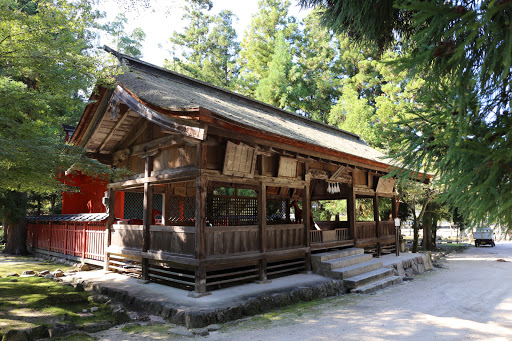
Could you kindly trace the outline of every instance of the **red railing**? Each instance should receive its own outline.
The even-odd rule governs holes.
[[[53,222],[29,222],[27,226],[27,245],[32,248],[45,250],[51,252],[61,253],[67,255],[100,261],[104,261],[104,246],[105,222],[71,222],[55,221]]]

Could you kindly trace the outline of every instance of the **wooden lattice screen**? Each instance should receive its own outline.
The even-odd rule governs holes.
[[[209,223],[213,226],[231,226],[252,225],[256,225],[258,220],[257,211],[257,198],[240,197],[218,196],[212,196],[207,204],[207,211],[208,213],[207,218]]]

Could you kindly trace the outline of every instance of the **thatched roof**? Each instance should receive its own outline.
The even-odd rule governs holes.
[[[152,106],[171,111],[183,111],[200,108],[208,109],[219,118],[243,127],[329,149],[360,158],[374,161],[384,164],[389,164],[390,160],[382,153],[370,147],[359,136],[255,100],[247,97],[144,62],[128,56],[109,50],[119,58],[123,66],[123,73],[117,76],[117,80],[120,85],[134,94],[142,101]]]

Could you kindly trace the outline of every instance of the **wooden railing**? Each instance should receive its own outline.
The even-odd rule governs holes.
[[[374,221],[370,221],[366,222],[356,222],[356,227],[355,231],[356,239],[360,240],[365,239],[376,238],[376,226]]]
[[[249,225],[247,226],[236,226],[214,227],[208,227],[205,229],[206,245],[206,256],[233,254],[260,251],[260,230],[258,225]]]
[[[266,246],[267,250],[290,249],[305,246],[305,241],[304,228],[305,228],[303,224],[283,224],[281,225],[268,225],[266,228]]]
[[[310,230],[310,243],[320,243],[337,241],[341,241],[350,240],[349,228],[340,228],[332,230]]]
[[[150,251],[163,252],[171,254],[184,255],[194,255],[195,249],[195,227],[191,226],[170,226],[150,225]],[[127,225],[113,224],[111,231],[111,246],[122,248],[129,248],[138,250],[142,250],[143,230],[143,225]]]
[[[71,222],[57,221],[55,222],[29,222],[27,226],[27,245],[32,248],[52,252],[99,261],[103,261],[104,257],[104,246],[105,222]]]
[[[395,230],[394,221],[383,221],[379,222],[379,237],[390,236],[394,236],[395,234]]]

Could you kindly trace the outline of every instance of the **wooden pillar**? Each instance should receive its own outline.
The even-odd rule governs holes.
[[[107,193],[108,203],[108,213],[109,215],[106,223],[104,235],[104,270],[109,272],[109,254],[108,249],[111,244],[111,234],[112,226],[115,220],[115,191],[109,188]]]
[[[379,239],[380,237],[380,227],[379,206],[379,198],[377,193],[375,193],[373,200],[374,216],[375,226],[375,230],[377,241],[377,246],[376,244],[377,252],[377,257],[381,257],[381,244]]]
[[[355,209],[356,201],[356,195],[353,187],[349,187],[349,191],[347,203],[348,216],[349,226],[349,230],[352,237],[354,241],[354,244],[357,245],[357,230],[356,223],[356,207]]]
[[[398,216],[398,212],[399,204],[397,201],[396,195],[393,195],[392,200],[392,217],[393,219],[397,217]]]
[[[165,186],[165,190],[163,194],[162,209],[162,222],[164,226],[170,226],[170,212],[169,210],[171,191],[170,185],[169,184]]]
[[[261,253],[265,253],[267,248],[267,235],[266,230],[267,218],[266,183],[261,181],[260,186],[258,193],[257,201],[258,209],[258,222],[260,229],[260,247]],[[267,261],[265,258],[261,258],[259,266],[259,281],[267,281]]]
[[[310,246],[311,224],[311,218],[310,220],[311,210],[310,191],[309,182],[307,182],[303,189],[302,198],[302,207],[304,231],[305,244],[306,248]],[[306,271],[311,271],[311,262],[310,251],[306,255]]]
[[[206,245],[206,237],[205,233],[206,223],[206,211],[207,189],[207,178],[201,174],[196,180],[196,231],[195,236],[196,240],[196,249],[195,253],[197,259],[201,260],[205,259]],[[206,271],[204,266],[200,265],[196,268],[195,275],[195,293],[206,293]]]
[[[144,188],[143,211],[143,235],[142,252],[144,253],[150,250],[150,230],[152,214],[153,189],[148,181],[148,179],[151,175],[153,163],[152,161],[152,157],[148,155],[145,159],[145,177]],[[147,281],[149,278],[149,262],[147,258],[143,256],[142,261],[142,279]]]

